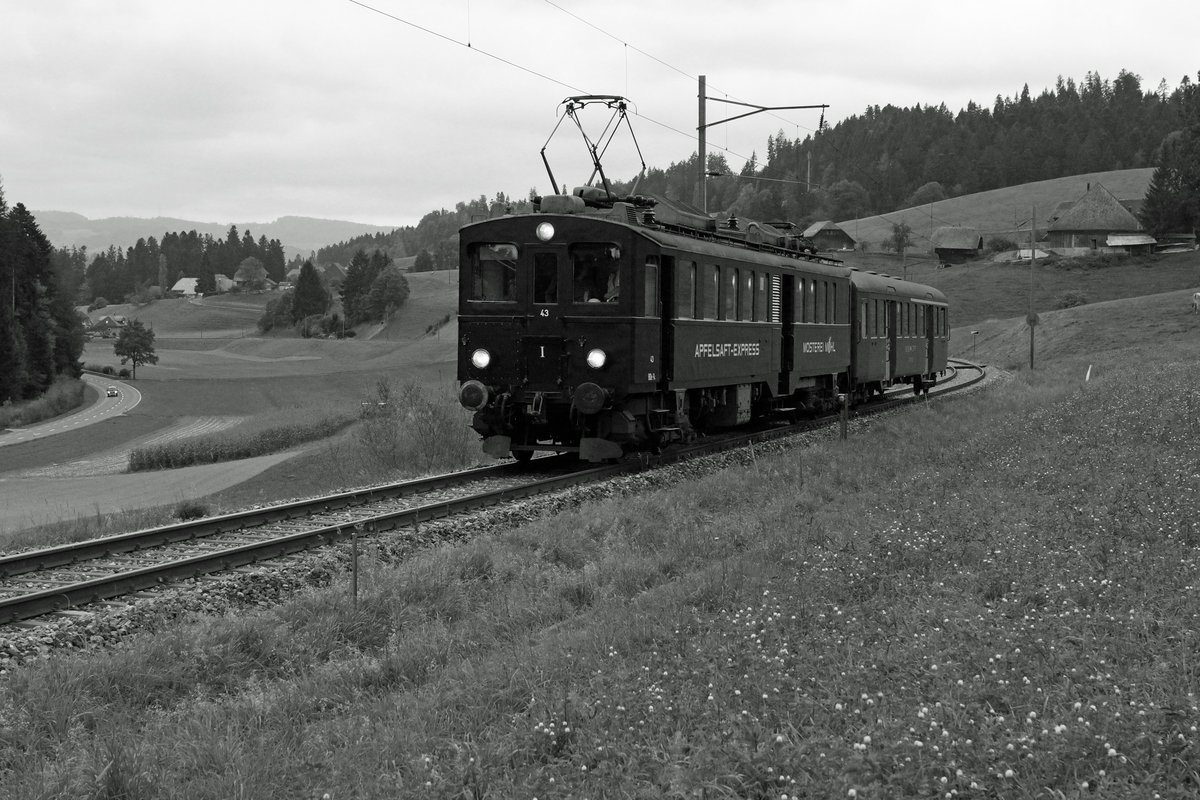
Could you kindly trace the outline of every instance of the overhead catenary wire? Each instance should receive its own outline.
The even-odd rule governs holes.
[[[419,24],[396,14],[379,8],[361,0],[347,0],[352,4],[440,39],[448,43],[468,49],[530,75],[550,82],[580,94],[589,94],[593,93],[541,71],[480,48],[472,40],[469,18],[467,40],[460,40]],[[574,13],[549,0],[544,0],[551,6],[604,35],[630,49],[691,80],[696,80],[695,76],[625,41]],[[695,138],[694,132],[681,130],[673,125],[640,113],[635,106],[634,113],[638,118],[669,132],[677,134],[690,140]],[[753,158],[723,146],[715,145],[722,151],[745,162],[750,162]],[[789,124],[807,128],[777,115],[771,114]],[[628,83],[628,66],[626,66],[626,83]]]

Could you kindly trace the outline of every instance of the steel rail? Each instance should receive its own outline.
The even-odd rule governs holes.
[[[534,481],[518,487],[507,487],[466,497],[442,501],[385,513],[360,521],[324,526],[237,546],[0,600],[0,625],[71,609],[156,587],[170,582],[232,569],[326,545],[358,533],[369,533],[413,525],[446,517],[455,514],[554,491],[574,485],[620,474],[637,468],[629,463],[618,463]]]
[[[205,537],[367,504],[381,500],[398,498],[478,480],[509,475],[514,472],[513,464],[501,464],[408,481],[348,491],[326,496],[291,501],[285,503],[130,532],[84,541],[0,556],[0,580],[38,570],[71,565],[84,561]]]

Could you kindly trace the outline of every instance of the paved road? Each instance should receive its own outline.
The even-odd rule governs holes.
[[[115,380],[107,376],[101,377],[84,373],[83,380],[98,391],[100,397],[90,406],[68,415],[43,423],[23,428],[9,429],[0,433],[0,447],[15,444],[80,428],[107,418],[127,413],[141,402],[142,397],[139,391],[127,383]],[[114,385],[120,393],[117,397],[106,397],[106,388]]]

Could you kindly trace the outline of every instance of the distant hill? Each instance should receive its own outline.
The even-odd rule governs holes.
[[[1088,173],[1012,186],[944,200],[917,207],[902,209],[886,214],[838,222],[839,226],[857,241],[869,243],[869,250],[879,251],[881,243],[891,239],[893,225],[903,222],[912,229],[913,250],[929,251],[931,233],[936,228],[950,225],[976,228],[987,239],[994,236],[1020,241],[1028,239],[1030,218],[1035,216],[1038,229],[1044,231],[1049,214],[1060,202],[1077,200],[1087,191],[1089,184],[1100,183],[1121,200],[1140,200],[1144,196],[1154,171],[1153,167]]]
[[[256,241],[263,235],[269,240],[277,239],[283,244],[288,259],[295,255],[306,256],[322,247],[365,234],[388,233],[396,229],[347,221],[320,219],[287,215],[269,223],[225,223],[201,222],[165,217],[144,218],[120,217],[93,219],[71,212],[34,210],[33,214],[43,232],[54,246],[61,248],[86,246],[90,254],[115,246],[123,251],[136,244],[138,239],[152,237],[161,240],[165,233],[195,231],[201,235],[208,234],[216,238],[225,238],[231,224],[236,225],[240,236],[248,230]]]

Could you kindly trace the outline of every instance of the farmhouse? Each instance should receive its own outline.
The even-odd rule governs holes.
[[[1155,240],[1144,231],[1141,224],[1129,207],[1099,183],[1089,185],[1086,193],[1067,208],[1061,204],[1056,208],[1048,227],[1047,246],[1062,255],[1079,255],[1090,251],[1123,252],[1149,251],[1154,248]]]
[[[803,236],[813,241],[817,249],[823,251],[854,249],[856,244],[855,240],[833,221],[826,220],[813,223],[803,232]]]
[[[973,228],[958,226],[944,226],[936,229],[932,236],[933,249],[942,265],[961,264],[979,255],[983,248],[983,240],[979,231]]]
[[[170,291],[185,297],[193,297],[197,294],[196,287],[198,282],[198,278],[181,278],[172,286]]]

